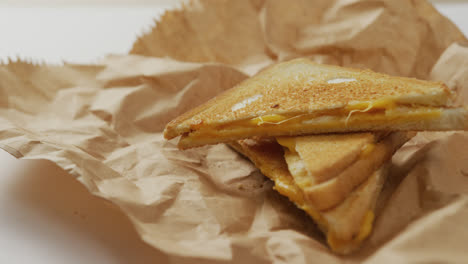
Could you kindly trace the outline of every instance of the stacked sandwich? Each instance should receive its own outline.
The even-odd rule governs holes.
[[[274,65],[207,102],[170,122],[165,129],[165,137],[169,139],[181,136],[178,147],[182,149],[225,142],[251,160],[265,176],[274,181],[276,190],[281,194],[288,197],[295,205],[309,214],[324,233],[331,249],[343,255],[354,251],[371,232],[376,202],[385,181],[390,160],[394,153],[419,130],[466,130],[468,126],[468,107],[450,107],[452,95],[444,84],[407,78],[395,77],[369,71],[316,64],[306,59],[296,59],[291,61]]]

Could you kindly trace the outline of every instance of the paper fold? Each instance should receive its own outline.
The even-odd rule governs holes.
[[[224,145],[209,146],[185,151],[178,151],[175,141],[165,141],[160,133],[168,121],[238,83],[271,63],[297,57],[309,57],[318,62],[371,69],[391,74],[443,81],[457,94],[456,104],[468,104],[468,49],[466,39],[448,19],[442,16],[426,1],[387,0],[319,1],[225,0],[219,1],[196,0],[181,9],[167,12],[152,31],[135,42],[131,55],[107,57],[96,65],[35,66],[22,62],[0,65],[0,147],[18,158],[50,160],[78,179],[94,194],[117,204],[132,221],[143,240],[166,254],[176,263],[213,261],[244,263],[307,263],[312,262],[343,263],[353,262],[376,263],[461,262],[468,258],[465,247],[468,237],[463,224],[467,221],[468,167],[468,134],[462,132],[420,133],[402,148],[394,157],[388,184],[384,187],[383,200],[373,233],[358,254],[342,258],[333,255],[325,245],[323,238],[309,218],[271,188],[272,184],[257,171],[252,164]]]

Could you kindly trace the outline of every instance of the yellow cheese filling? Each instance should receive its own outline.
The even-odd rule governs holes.
[[[399,106],[395,100],[386,98],[388,99],[382,99],[371,101],[351,101],[344,107],[340,109],[329,110],[330,114],[324,114],[320,115],[314,114],[289,115],[272,114],[256,117],[246,121],[240,121],[245,125],[254,125],[258,126],[269,125],[278,125],[287,122],[291,124],[303,123],[305,121],[309,121],[313,122],[315,118],[326,117],[335,118],[343,115],[347,115],[346,122],[354,113],[363,113],[371,111],[375,111],[384,112],[384,115],[380,114],[381,117],[389,118],[400,117],[397,113],[390,111],[395,109]],[[418,117],[426,117],[428,118],[440,116],[440,110],[432,108],[421,106],[422,107],[416,108]],[[327,124],[322,119],[318,125],[319,129],[321,125],[326,126]],[[400,105],[404,107],[406,105]],[[339,120],[335,120],[336,123]]]
[[[368,210],[362,221],[358,234],[352,240],[341,240],[337,235],[330,231],[328,231],[329,227],[328,223],[318,210],[307,204],[301,191],[296,186],[291,178],[284,177],[278,178],[273,179],[275,183],[275,189],[281,194],[286,196],[300,208],[308,213],[315,221],[320,229],[323,230],[327,237],[327,242],[334,251],[341,252],[345,251],[348,249],[356,247],[365,239],[366,239],[371,232],[374,219],[374,214],[372,210]]]
[[[366,104],[360,104],[362,103],[345,108],[343,115],[326,115],[306,114],[291,116],[271,114],[258,117],[245,121],[241,121],[241,126],[248,126],[253,125],[260,126],[277,125],[285,123],[291,125],[302,124],[304,127],[311,126],[318,128],[325,128],[342,123],[340,116],[346,116],[345,124],[347,124],[350,118],[354,115],[362,114],[371,110],[381,111],[383,113],[378,113],[361,117],[362,120],[353,120],[353,123],[360,123],[360,121],[372,120],[373,121],[390,121],[394,119],[404,119],[408,120],[417,119],[427,119],[436,118],[441,115],[441,110],[432,108],[421,108],[412,113],[403,113],[396,111],[388,111],[395,109],[395,107],[389,108],[379,108],[369,103],[365,109]],[[329,120],[324,119],[329,117]]]
[[[376,146],[374,143],[368,143],[364,145],[361,152],[361,158],[366,157],[372,153]]]
[[[364,217],[358,234],[351,240],[341,240],[335,233],[328,231],[329,227],[328,223],[322,216],[318,210],[308,204],[305,199],[301,191],[297,187],[293,181],[293,179],[279,179],[275,179],[275,189],[280,193],[286,196],[300,208],[308,213],[315,221],[319,226],[327,235],[327,242],[334,251],[341,252],[348,248],[357,247],[370,233],[372,229],[372,224],[374,219],[374,215],[373,211],[369,210]],[[278,137],[276,139],[278,143],[292,152],[296,153],[296,142],[294,137]],[[376,147],[375,143],[366,143],[363,147],[360,154],[362,158],[371,154]]]
[[[231,123],[211,126],[207,126],[201,129],[186,134],[194,140],[205,141],[210,141],[214,138],[225,137],[234,137],[243,136],[247,133],[257,134],[266,133],[272,136],[277,135],[286,135],[294,131],[298,131],[302,133],[306,133],[311,130],[324,133],[331,131],[346,131],[353,130],[353,128],[372,123],[371,127],[384,128],[390,125],[397,126],[412,122],[420,122],[426,120],[436,119],[441,116],[443,110],[439,108],[425,107],[413,108],[402,108],[401,110],[397,108],[392,109],[388,108],[384,111],[380,109],[372,114],[366,113],[362,110],[358,110],[352,113],[343,109],[338,112],[335,109],[333,115],[302,114],[291,116],[271,114],[246,120],[242,120]],[[357,109],[362,109],[366,104],[357,103],[351,106]]]
[[[284,147],[286,147],[292,152],[296,152],[296,141],[294,137],[277,137],[276,139],[278,143]]]
[[[303,194],[294,183],[292,178],[288,177],[277,178],[273,179],[275,183],[274,189],[278,191],[281,194],[289,198],[292,202],[296,204],[296,206],[305,211],[312,217],[319,227],[321,229],[325,232],[328,228],[328,224],[326,220],[322,216],[319,211],[312,207],[313,206],[308,205],[304,198]],[[268,175],[274,175],[272,174],[265,174]]]
[[[287,119],[287,117],[283,115],[272,114],[270,115],[266,115],[254,118],[248,122],[254,125],[261,125],[271,123],[278,123]]]
[[[390,99],[378,99],[380,100],[368,101],[354,101],[349,103],[346,107],[347,110],[356,110],[375,109],[386,109],[384,110],[396,108],[397,104],[394,100]]]
[[[394,109],[397,105],[394,100],[388,99],[379,99],[381,100],[369,101],[355,101],[348,103],[344,109],[349,114],[355,111],[362,112],[366,112],[372,109],[377,110],[387,110]],[[275,114],[270,114],[251,119],[248,123],[260,126],[266,124],[279,124],[296,118],[295,122],[301,122],[310,118],[317,116],[307,114],[303,115],[295,116],[290,116]]]

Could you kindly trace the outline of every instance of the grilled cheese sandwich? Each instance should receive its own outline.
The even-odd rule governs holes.
[[[326,239],[331,249],[340,254],[347,254],[352,252],[359,248],[362,243],[372,230],[372,225],[374,218],[374,207],[379,193],[385,181],[386,169],[384,164],[371,173],[359,184],[351,191],[343,201],[331,208],[327,209],[320,209],[312,202],[307,199],[304,189],[299,186],[291,174],[284,157],[283,149],[275,140],[262,138],[264,139],[248,139],[230,143],[231,146],[251,160],[261,171],[265,175],[275,182],[274,188],[281,194],[287,197],[299,208],[303,210],[313,218],[320,230],[326,235]]]
[[[450,106],[452,95],[444,84],[407,78],[395,77],[366,70],[361,70],[316,64],[307,59],[296,59],[291,61],[274,65],[199,107],[179,117],[167,125],[164,134],[167,139],[182,136],[178,146],[183,149],[208,144],[231,141],[254,136],[296,136],[300,135],[357,131],[464,130],[468,129],[468,107],[454,108]]]
[[[468,126],[468,107],[451,107],[452,95],[444,84],[407,78],[395,77],[368,71],[316,64],[307,59],[297,59],[288,62],[276,64],[202,105],[171,121],[166,127],[163,135],[168,139],[181,136],[178,147],[182,149],[223,142],[228,142],[234,148],[247,157],[268,177],[274,181],[275,189],[311,216],[326,236],[328,245],[336,252],[346,254],[356,250],[371,232],[376,201],[385,180],[386,167],[395,151],[414,135],[413,130],[466,130]]]

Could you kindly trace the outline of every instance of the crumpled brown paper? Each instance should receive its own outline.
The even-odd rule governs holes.
[[[309,1],[255,0],[200,0],[164,15],[153,30],[135,43],[130,56],[110,56],[97,65],[36,66],[21,62],[0,65],[0,147],[19,158],[50,160],[74,176],[93,193],[117,204],[132,221],[144,241],[165,253],[173,263],[202,262],[217,263],[340,263],[351,262],[380,263],[463,262],[467,260],[468,230],[465,226],[468,216],[468,134],[463,132],[421,133],[395,154],[388,183],[382,194],[382,207],[371,236],[358,253],[345,257],[339,257],[330,252],[323,242],[323,238],[309,218],[286,199],[272,190],[272,183],[267,180],[247,161],[223,144],[182,151],[177,150],[175,141],[165,141],[160,133],[169,120],[239,82],[271,63],[303,56],[325,63],[368,68],[390,74],[445,81],[458,94],[457,103],[468,104],[468,48],[466,39],[452,23],[441,15],[426,1],[388,0]]]

